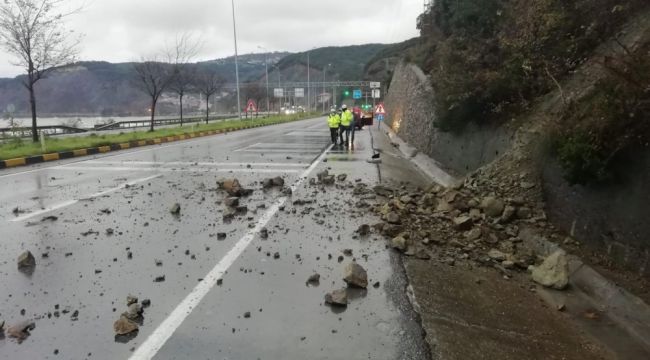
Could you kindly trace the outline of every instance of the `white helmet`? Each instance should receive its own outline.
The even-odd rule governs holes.
[[[347,107],[344,103],[341,108],[344,110],[348,108]]]

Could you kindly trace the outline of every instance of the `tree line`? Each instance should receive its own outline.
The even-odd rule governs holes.
[[[54,70],[77,62],[81,36],[66,28],[66,20],[81,11],[82,7],[72,7],[64,0],[6,0],[0,3],[0,44],[15,60],[11,63],[24,69],[26,75],[20,79],[28,94],[31,116],[32,139],[38,142],[36,84]],[[183,121],[183,101],[186,95],[192,93],[202,93],[206,99],[206,123],[209,115],[209,99],[224,89],[225,79],[218,75],[215,69],[196,66],[190,62],[198,53],[201,43],[188,35],[182,35],[177,38],[173,46],[162,51],[156,56],[145,58],[140,62],[133,65],[133,84],[150,98],[149,108],[151,119],[150,130],[154,129],[156,107],[163,93],[175,94],[179,99],[179,111],[182,127]],[[259,104],[267,95],[256,82],[245,86],[245,95]]]

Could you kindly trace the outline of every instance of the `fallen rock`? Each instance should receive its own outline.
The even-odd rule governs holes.
[[[273,179],[271,178],[266,178],[268,179],[264,179],[262,183],[262,187],[265,189],[269,189],[269,188],[273,187]]]
[[[489,258],[500,262],[506,260],[507,256],[506,254],[496,249],[492,249],[488,252],[488,256]]]
[[[401,223],[400,216],[395,212],[388,212],[390,213],[386,214],[386,221],[391,224],[399,224]]]
[[[368,279],[366,270],[361,266],[354,261],[346,266],[344,271],[345,275],[343,280],[350,286],[362,288],[367,288],[368,283]]]
[[[482,231],[480,227],[476,227],[474,228],[465,234],[465,236],[468,240],[472,241],[480,239],[482,235]]]
[[[35,327],[35,323],[31,321],[22,321],[7,328],[6,333],[9,337],[14,338],[21,342],[29,336],[31,331],[33,331]]]
[[[516,215],[517,211],[516,207],[512,206],[506,206],[501,216],[501,217],[500,221],[503,223],[507,223],[514,219]]]
[[[35,267],[36,264],[35,259],[33,255],[30,251],[26,251],[19,255],[17,262],[18,262],[18,268],[23,269],[31,268]]]
[[[393,248],[403,252],[407,250],[407,240],[402,236],[397,236],[392,239],[391,244]]]
[[[542,285],[559,290],[563,290],[568,286],[569,278],[569,270],[567,256],[565,252],[561,250],[558,250],[548,257],[547,257],[541,265],[533,268],[532,275],[532,280]]]
[[[329,175],[322,178],[321,182],[326,185],[332,185],[335,183],[335,179],[334,175]]]
[[[129,305],[128,310],[124,313],[121,315],[131,320],[136,320],[140,318],[142,316],[143,312],[143,308],[140,304],[136,303],[133,303]]]
[[[267,239],[268,237],[268,230],[266,228],[262,228],[260,231],[260,237],[263,239]]]
[[[130,295],[128,295],[126,300],[127,306],[130,306],[131,304],[138,303],[138,298],[134,296]]]
[[[364,225],[360,225],[357,231],[360,235],[364,236],[369,234],[370,232],[370,226],[367,224],[362,224]]]
[[[229,197],[224,200],[224,204],[229,207],[235,207],[239,206],[239,197]]]
[[[339,182],[344,182],[347,178],[347,174],[341,174],[336,177]]]
[[[326,169],[322,171],[318,173],[317,172],[317,177],[319,181],[323,181],[324,178],[329,176],[329,173],[327,169]]]
[[[470,230],[473,224],[473,221],[471,217],[466,215],[462,215],[453,219],[453,223],[455,228],[460,231],[465,231]]]
[[[335,290],[325,295],[325,302],[328,304],[336,306],[343,306],[343,307],[347,306],[347,293],[346,289],[338,289],[340,290]]]
[[[497,217],[501,216],[504,210],[505,206],[503,201],[494,197],[485,197],[481,203],[481,207],[487,216],[493,217]]]
[[[230,196],[239,197],[251,195],[253,191],[250,189],[246,189],[242,187],[238,179],[225,179],[217,182],[219,189],[226,191]]]
[[[179,215],[181,211],[181,207],[179,203],[175,203],[170,209],[170,213],[174,215]]]
[[[315,285],[319,284],[320,278],[320,274],[316,273],[309,276],[309,278],[307,280],[307,284],[314,285]]]
[[[121,316],[120,319],[115,322],[113,327],[116,335],[126,335],[134,332],[139,330],[138,324],[130,320],[126,316]]]
[[[376,194],[381,196],[388,197],[392,196],[394,191],[390,188],[386,186],[382,185],[376,185],[373,189]]]
[[[285,181],[281,176],[280,178],[279,176],[272,179],[272,184],[275,186],[279,187],[283,187],[285,183]]]

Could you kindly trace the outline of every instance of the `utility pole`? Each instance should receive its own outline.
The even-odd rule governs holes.
[[[269,89],[269,85],[268,64],[268,51],[265,47],[258,46],[258,48],[263,49],[265,52],[265,61],[266,81],[266,90],[267,110],[267,116],[269,115],[270,109]]]
[[[310,54],[311,50],[310,49],[307,53],[307,81],[308,85],[307,86],[308,90],[307,99],[307,112],[310,112],[311,93],[310,82]]]
[[[237,39],[236,26],[235,13],[234,0],[231,0],[232,9],[233,25],[234,38],[235,52],[235,61],[236,73],[237,93],[238,113],[238,117],[241,121],[242,117],[241,111],[242,109],[241,105],[240,90],[239,76],[238,65],[238,58]]]

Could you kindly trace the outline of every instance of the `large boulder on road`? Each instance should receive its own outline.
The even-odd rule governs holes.
[[[366,270],[361,266],[354,261],[346,266],[345,271],[344,281],[350,286],[362,288],[367,288],[368,283],[368,279]]]
[[[563,290],[568,286],[569,278],[569,270],[567,256],[563,250],[558,250],[544,260],[544,262],[539,266],[533,268],[532,275],[532,279],[541,285],[559,290]]]

